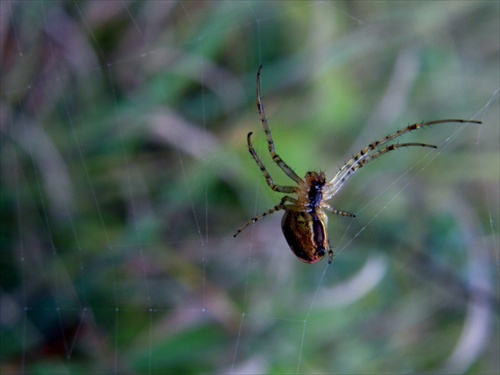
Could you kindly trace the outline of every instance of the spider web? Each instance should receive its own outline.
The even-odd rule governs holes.
[[[498,2],[422,2],[385,4],[373,2],[27,2],[5,1],[0,3],[2,23],[1,132],[2,220],[1,373],[13,373],[406,373],[410,372],[499,373],[498,281],[499,99]],[[336,254],[332,264],[303,265],[291,253],[280,231],[280,212],[263,219],[234,239],[233,232],[249,218],[277,204],[281,195],[270,192],[246,148],[245,135],[252,130],[256,149],[277,184],[290,184],[269,157],[255,105],[255,73],[261,63],[263,100],[278,154],[301,176],[308,170],[325,170],[330,177],[344,161],[369,143],[413,122],[443,118],[477,119],[482,125],[443,124],[405,135],[404,140],[437,144],[438,150],[416,149],[395,151],[359,170],[332,202],[333,207],[355,213],[357,219],[329,216],[329,235]]]

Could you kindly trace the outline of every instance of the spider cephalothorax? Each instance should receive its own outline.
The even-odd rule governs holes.
[[[305,201],[305,206],[313,210],[320,206],[322,201],[323,193],[323,189],[326,183],[326,178],[323,172],[319,173],[312,171],[306,173],[304,180],[306,185],[308,189],[306,203]]]
[[[351,213],[334,209],[327,203],[343,186],[348,179],[359,169],[371,161],[388,152],[404,147],[416,146],[421,147],[436,148],[437,146],[421,143],[395,143],[379,148],[385,144],[404,134],[423,127],[441,123],[481,123],[480,121],[455,119],[438,120],[410,125],[368,145],[350,159],[337,173],[330,182],[326,182],[326,178],[323,172],[310,171],[306,173],[304,179],[300,178],[276,153],[261,99],[260,84],[260,74],[262,66],[258,68],[256,86],[257,106],[267,141],[270,154],[273,160],[289,178],[295,182],[296,186],[289,186],[275,185],[264,165],[256,153],[251,143],[251,133],[246,137],[249,151],[261,170],[268,185],[273,191],[288,194],[296,194],[297,198],[287,195],[283,196],[279,204],[246,222],[234,235],[235,237],[248,226],[267,215],[280,210],[285,211],[282,221],[282,230],[286,240],[292,251],[301,261],[312,264],[322,259],[328,251],[329,257],[328,263],[332,262],[333,252],[329,244],[327,230],[328,217],[324,210],[342,216],[355,217]]]

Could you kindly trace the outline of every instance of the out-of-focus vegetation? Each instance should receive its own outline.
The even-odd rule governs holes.
[[[399,2],[392,1],[280,2],[55,1],[45,2],[1,1],[1,80],[0,145],[1,191],[1,332],[1,373],[159,373],[402,373],[443,371],[449,373],[498,373],[499,107],[499,3],[487,1]],[[440,145],[439,150],[416,149],[396,151],[362,169],[331,204],[358,215],[355,220],[330,216],[329,233],[337,254],[333,264],[302,265],[290,252],[280,232],[280,213],[267,217],[234,239],[233,234],[244,221],[278,203],[281,196],[270,191],[246,148],[246,133],[253,131],[255,147],[278,184],[290,184],[269,158],[255,105],[255,73],[261,63],[263,97],[278,152],[300,175],[313,168],[333,175],[340,164],[365,145],[415,121],[447,118],[482,119],[481,126],[440,125],[405,136],[403,140]]]

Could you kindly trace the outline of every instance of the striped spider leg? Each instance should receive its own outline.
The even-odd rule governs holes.
[[[421,143],[397,143],[389,145],[381,149],[379,147],[405,134],[413,131],[422,128],[437,124],[446,123],[468,123],[481,124],[481,121],[456,119],[444,119],[412,124],[389,135],[377,141],[371,143],[361,150],[349,160],[340,169],[330,182],[325,187],[325,195],[323,199],[327,200],[332,198],[335,194],[339,192],[348,179],[360,168],[379,157],[389,152],[400,148],[409,147],[418,147],[437,148],[436,145]]]

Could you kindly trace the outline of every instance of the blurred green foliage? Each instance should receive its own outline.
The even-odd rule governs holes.
[[[1,373],[55,374],[60,373],[409,373],[418,372],[499,373],[498,303],[499,143],[499,3],[486,1],[397,2],[387,1],[284,2],[66,1],[36,2],[8,1],[1,2],[1,229]],[[307,170],[325,170],[329,177],[358,149],[409,123],[440,118],[482,119],[483,126],[441,125],[405,136],[404,140],[437,144],[439,151],[401,150],[378,160],[355,176],[331,204],[358,215],[355,220],[331,216],[329,232],[337,256],[332,264],[303,265],[290,252],[281,234],[279,213],[261,220],[235,239],[232,234],[245,221],[279,202],[279,195],[270,191],[246,148],[246,134],[252,130],[256,148],[277,184],[291,184],[269,158],[255,107],[255,74],[261,63],[263,99],[278,153],[302,176]]]

